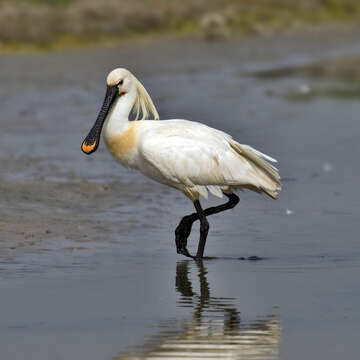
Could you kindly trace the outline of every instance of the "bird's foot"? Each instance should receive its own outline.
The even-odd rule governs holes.
[[[187,257],[192,258],[196,258],[190,254],[186,247],[179,247],[181,248],[177,248],[177,253],[180,254],[181,254]]]
[[[178,254],[182,254],[186,256],[188,256],[189,253],[187,249],[187,238],[183,236],[178,232],[177,232],[175,237],[176,249]]]
[[[203,258],[203,256],[199,256],[198,254],[194,256],[190,254],[186,247],[182,247],[182,248],[177,249],[177,253],[193,259],[194,260],[202,260]]]

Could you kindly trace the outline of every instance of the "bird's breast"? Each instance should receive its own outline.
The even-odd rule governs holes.
[[[128,129],[119,134],[107,136],[103,137],[108,150],[114,157],[120,163],[125,166],[134,167],[134,163],[137,151],[136,142],[136,130],[137,124],[134,122],[132,122]]]

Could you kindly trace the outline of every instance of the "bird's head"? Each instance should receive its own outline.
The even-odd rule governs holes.
[[[87,136],[82,143],[81,148],[85,154],[89,155],[97,150],[99,143],[101,131],[106,118],[114,103],[123,98],[131,94],[132,109],[135,113],[135,120],[139,119],[140,111],[142,114],[142,120],[147,118],[149,114],[153,114],[155,120],[159,120],[159,115],[149,95],[144,87],[131,72],[123,68],[117,68],[109,73],[106,80],[107,84],[107,87],[104,101],[94,125]]]
[[[131,73],[131,72],[123,68],[119,68],[115,69],[109,73],[106,80],[108,88],[113,88],[116,94],[117,91],[117,95],[121,97],[125,95],[133,89],[136,85],[135,80],[134,82],[134,77]]]

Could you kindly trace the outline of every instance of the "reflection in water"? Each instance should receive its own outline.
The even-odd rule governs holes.
[[[193,309],[193,315],[192,319],[180,323],[176,320],[172,320],[162,326],[163,330],[159,335],[152,337],[150,341],[143,346],[142,355],[128,357],[129,355],[117,357],[113,360],[138,359],[143,358],[152,360],[159,359],[219,359],[223,358],[232,359],[278,359],[281,330],[279,319],[275,316],[269,316],[265,319],[259,320],[249,323],[243,323],[240,319],[240,313],[234,305],[235,299],[222,297],[212,297],[206,275],[207,271],[202,261],[197,261],[198,275],[200,286],[200,294],[196,294],[193,290],[193,286],[189,276],[189,263],[194,264],[186,259],[177,263],[176,276],[176,289],[180,296],[178,306]]]

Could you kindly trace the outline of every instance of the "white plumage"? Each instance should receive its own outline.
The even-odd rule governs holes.
[[[231,188],[254,187],[259,191],[264,191],[273,197],[277,197],[279,179],[276,168],[266,163],[263,159],[274,160],[248,146],[237,143],[228,134],[199,123],[183,120],[168,120],[163,122],[153,121],[146,121],[139,130],[137,152],[138,160],[135,167],[146,175],[162,183],[172,186],[181,190],[193,200],[200,194],[207,198],[207,189],[216,196],[222,197],[222,190],[227,190]]]
[[[135,168],[151,179],[180,190],[193,201],[202,224],[207,223],[199,202],[199,195],[207,197],[209,192],[218,197],[222,197],[224,193],[231,198],[233,189],[250,189],[257,192],[264,192],[273,198],[277,198],[280,188],[280,179],[277,169],[268,162],[276,162],[276,160],[247,145],[239,144],[228,134],[200,123],[179,119],[160,121],[157,111],[148,93],[139,81],[127,69],[115,69],[107,77],[107,92],[102,109],[95,124],[82,144],[82,150],[89,155],[97,149],[102,128],[103,136],[108,149],[118,162],[127,167]],[[142,112],[143,117],[140,121],[129,121],[130,112],[135,110],[136,120]],[[182,225],[182,231],[186,233],[189,228],[189,224]],[[152,114],[155,120],[144,120]],[[202,252],[198,249],[198,255],[202,256]],[[233,204],[226,208],[235,206],[233,197]]]

